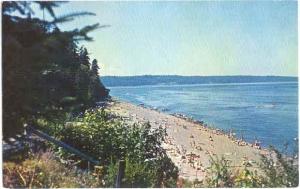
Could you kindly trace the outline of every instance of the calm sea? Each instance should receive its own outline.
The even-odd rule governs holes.
[[[239,137],[243,137],[247,142],[253,142],[256,138],[261,141],[264,147],[272,145],[278,148],[282,149],[285,142],[294,143],[294,138],[298,138],[298,82],[287,82],[285,83],[263,83],[217,84],[185,85],[172,85],[166,86],[162,85],[127,87],[110,87],[110,94],[118,99],[137,104],[143,104],[149,107],[156,108],[167,113],[181,113],[203,121],[209,125],[218,128],[226,130],[232,129]]]

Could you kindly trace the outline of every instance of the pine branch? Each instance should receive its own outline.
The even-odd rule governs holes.
[[[59,6],[59,2],[45,1],[35,1],[35,4],[36,2],[39,6],[41,10],[42,10],[46,9],[50,15],[54,18],[56,17],[53,9],[54,7],[58,7]]]
[[[24,1],[25,2],[19,1],[20,2],[14,1],[4,1],[2,5],[2,13],[4,14],[8,14],[12,12],[17,11],[21,14],[24,15],[29,13],[30,14],[34,13],[33,12],[29,5],[30,5],[30,2]]]
[[[54,24],[65,22],[71,21],[74,20],[74,17],[87,16],[93,16],[97,15],[95,13],[87,12],[83,11],[85,12],[77,12],[73,13],[60,16],[61,17],[57,17],[51,22]]]
[[[83,28],[79,30],[77,29],[73,30],[72,32],[74,40],[79,41],[83,40],[88,41],[93,41],[93,38],[92,38],[86,35],[88,34],[88,33],[97,29],[103,28],[110,27],[110,25],[101,25],[98,23],[92,25],[86,26]]]
[[[87,26],[83,27],[85,28],[80,29],[79,33],[85,35],[83,34],[87,34],[89,32],[94,31],[92,30],[103,28],[110,27],[110,25],[101,25],[98,23],[95,24]]]

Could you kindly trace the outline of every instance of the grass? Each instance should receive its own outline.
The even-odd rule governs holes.
[[[3,163],[3,183],[4,187],[11,188],[69,188],[92,187],[103,187],[103,183],[98,176],[97,172],[90,173],[77,169],[74,167],[68,167],[61,163],[55,158],[54,153],[50,151],[42,152],[36,154],[32,154],[29,158],[21,162],[8,161]]]

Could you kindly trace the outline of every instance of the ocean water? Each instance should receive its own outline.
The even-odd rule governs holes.
[[[227,131],[231,129],[236,133],[238,137],[243,137],[247,142],[252,142],[256,139],[262,142],[262,146],[267,147],[271,145],[283,150],[283,144],[287,142],[292,146],[296,143],[294,138],[298,138],[298,82],[286,82],[278,83],[274,82],[272,83],[252,83],[218,84],[180,85],[159,85],[145,86],[123,87],[110,87],[110,94],[118,99],[136,104],[143,104],[149,107],[154,107],[167,113],[180,113],[191,116],[195,119],[203,121],[210,126],[222,129]]]

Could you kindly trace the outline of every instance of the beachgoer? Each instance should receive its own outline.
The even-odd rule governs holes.
[[[260,149],[261,149],[260,144],[260,142],[256,140],[255,139],[254,146],[255,148]]]

